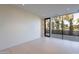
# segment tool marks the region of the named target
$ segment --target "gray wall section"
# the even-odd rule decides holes
[[[40,37],[41,37],[41,29],[40,31],[41,27],[41,19],[37,16],[33,14],[31,14],[31,13],[20,8],[12,5],[0,5],[0,50],[10,47],[20,44],[26,42],[36,39]]]

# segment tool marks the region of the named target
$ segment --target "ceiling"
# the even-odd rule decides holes
[[[26,4],[22,5],[17,5],[17,6],[29,11],[37,15],[42,18],[51,17],[58,16],[56,15],[61,15],[69,13],[79,12],[79,5],[77,4]]]

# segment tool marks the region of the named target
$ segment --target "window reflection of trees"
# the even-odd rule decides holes
[[[61,16],[59,16],[52,18],[52,33],[57,34],[62,34],[62,28],[63,28],[63,33],[66,35],[79,35],[79,13],[74,13],[76,14],[68,14]],[[63,19],[63,24],[62,22]],[[62,26],[63,26],[63,27],[62,27]]]
[[[69,15],[64,15],[63,18],[63,26],[64,34],[66,34],[66,33],[70,35],[74,34],[73,33],[73,23],[72,22],[73,18],[73,14],[67,14]]]
[[[52,20],[52,33],[57,34],[61,34],[62,30],[62,17],[60,16],[56,17],[55,16]]]

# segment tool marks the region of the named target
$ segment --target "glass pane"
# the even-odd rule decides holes
[[[63,34],[66,35],[73,35],[72,31],[73,31],[72,25],[73,26],[72,24],[73,16],[74,15],[70,14],[68,15],[64,15],[63,18]]]
[[[78,41],[79,41],[79,13],[77,13],[73,14],[74,17],[72,22],[73,24],[73,37],[74,35],[73,40]]]
[[[50,19],[45,19],[45,36],[50,36]]]
[[[72,14],[74,15],[74,18],[72,22],[73,22],[73,35],[75,35],[79,36],[79,13]]]
[[[78,41],[79,39],[78,35],[79,37],[79,21],[78,23],[79,19],[78,21],[79,17],[79,13],[74,13],[76,14],[72,14],[64,15],[63,18],[63,35],[64,33],[63,38],[67,40]]]
[[[63,39],[70,40],[72,39],[73,31],[73,27],[71,26],[73,26],[72,22],[73,18],[73,14],[66,14],[68,15],[64,15],[63,18]]]
[[[52,32],[51,36],[54,37],[58,38],[62,38],[62,16],[57,16],[59,17],[55,17],[51,19],[52,28]]]
[[[79,13],[76,13],[72,14],[67,14],[62,16],[58,16],[50,19],[50,18],[45,19],[45,36],[52,36],[50,37],[58,38],[66,40],[79,41]],[[51,19],[51,23],[50,25],[50,21]],[[50,35],[50,33],[51,33],[51,34]]]

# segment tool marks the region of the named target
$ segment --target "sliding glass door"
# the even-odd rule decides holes
[[[74,36],[73,40],[78,41],[79,41],[79,13],[75,13],[74,15],[73,13],[74,17],[72,22],[73,24],[73,34],[75,37]]]
[[[50,18],[45,18],[44,21],[44,34],[46,37],[50,37]]]
[[[73,31],[73,22],[72,24],[73,18],[73,14],[66,14],[68,15],[64,15],[63,18],[63,39],[71,40],[72,39]]]
[[[52,31],[51,36],[57,38],[62,38],[62,16],[57,16],[59,17],[55,17],[51,19],[51,33]]]
[[[45,18],[44,22],[45,26],[44,25],[45,29],[44,28],[45,32],[45,34],[44,32],[45,36],[50,37],[57,38],[65,40],[78,41],[79,41],[79,13],[75,13],[73,14],[68,14],[60,16],[53,17],[49,18]]]
[[[63,24],[64,22],[63,30],[64,28],[63,35],[64,33],[63,38],[63,39],[75,41],[79,41],[79,21],[78,23],[79,19],[78,21],[79,17],[79,13],[74,13],[76,14],[72,14],[64,15],[63,18]]]
[[[74,15],[73,13],[74,17],[72,22],[73,24],[73,35],[78,36],[79,36],[79,13],[75,13]]]

